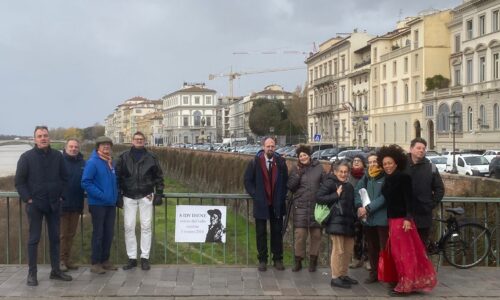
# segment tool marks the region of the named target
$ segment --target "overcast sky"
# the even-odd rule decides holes
[[[309,52],[317,45],[339,33],[349,33],[355,28],[377,35],[392,31],[400,18],[416,15],[423,10],[452,8],[462,3],[462,0],[380,0],[322,1],[304,0],[299,1],[285,0],[191,0],[164,1],[156,0],[59,0],[0,0],[0,96],[1,101],[0,134],[31,135],[35,125],[44,124],[50,127],[86,127],[98,122],[102,124],[105,117],[119,104],[135,96],[157,99],[180,88],[183,82],[204,82],[221,95],[228,95],[228,79],[224,77],[209,81],[207,75],[226,73],[231,70],[240,72],[299,66],[304,66],[305,54],[283,54],[287,51]],[[279,84],[289,91],[303,85],[306,78],[305,69],[285,72],[243,76],[235,81],[234,93],[239,96],[262,90],[264,86],[273,83]],[[278,54],[260,54],[264,51],[274,51]],[[243,50],[250,54],[232,54]]]

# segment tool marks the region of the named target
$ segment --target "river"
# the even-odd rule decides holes
[[[14,175],[16,170],[17,162],[21,154],[28,150],[32,148],[30,145],[26,144],[18,145],[0,145],[0,177],[9,176]]]

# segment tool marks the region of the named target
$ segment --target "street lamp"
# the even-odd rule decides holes
[[[332,121],[334,122],[333,123],[335,131],[336,149],[337,147],[336,156],[336,162],[338,159],[339,146],[338,143],[338,133],[339,125],[340,125],[338,120],[336,119]]]
[[[453,164],[452,169],[450,173],[453,174],[457,174],[458,172],[455,159],[455,136],[456,130],[457,120],[459,117],[459,115],[456,115],[454,111],[448,116],[451,122],[452,134],[452,146]]]

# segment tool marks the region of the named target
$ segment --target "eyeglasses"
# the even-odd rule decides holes
[[[361,160],[359,159],[354,159],[353,162],[361,162]]]
[[[138,141],[142,141],[145,139],[141,138],[135,138],[133,140]]]

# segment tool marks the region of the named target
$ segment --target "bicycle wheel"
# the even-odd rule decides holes
[[[490,250],[491,238],[489,230],[481,225],[473,223],[460,225],[455,231],[453,231],[447,234],[442,244],[443,253],[447,262],[458,268],[469,268],[475,266],[485,259]]]

